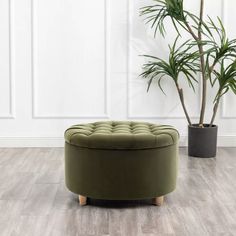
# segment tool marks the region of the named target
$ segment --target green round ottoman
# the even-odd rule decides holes
[[[158,125],[144,122],[116,121],[105,121],[85,124],[74,125],[65,131],[65,175],[66,185],[69,190],[79,195],[80,204],[85,206],[87,197],[98,199],[117,200],[131,200],[152,198],[155,205],[161,205],[163,201],[163,196],[173,191],[176,187],[178,148],[178,133],[173,127],[165,125]]]

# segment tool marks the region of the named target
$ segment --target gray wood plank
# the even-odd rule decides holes
[[[236,148],[219,148],[217,158],[209,159],[188,158],[186,149],[180,148],[180,156],[178,182],[177,189],[166,197],[164,205],[160,207],[151,206],[151,200],[136,201],[106,201],[89,199],[89,205],[82,207],[78,204],[77,196],[66,189],[64,181],[64,152],[63,148],[23,148],[11,149],[5,148],[0,150],[0,235],[19,236],[35,236],[39,235],[54,236],[87,236],[91,235],[132,236],[175,235],[179,236],[200,235],[236,235]]]
[[[23,212],[22,210],[22,215],[40,216],[44,215],[48,215],[53,207],[54,200],[57,192],[58,186],[57,184],[34,184],[32,188],[27,200],[24,205]]]

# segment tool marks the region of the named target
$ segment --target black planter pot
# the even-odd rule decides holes
[[[204,158],[209,158],[214,157],[216,156],[217,144],[217,134],[218,128],[215,124],[211,127],[210,128],[208,124],[204,124],[204,128],[200,128],[198,124],[192,124],[194,125],[188,127],[188,152],[189,156]]]

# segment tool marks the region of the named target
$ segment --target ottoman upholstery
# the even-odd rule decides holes
[[[143,122],[131,122],[106,121],[94,123],[74,125],[65,131],[65,170],[66,184],[69,190],[80,195],[97,199],[118,200],[123,200],[153,198],[164,195],[174,190],[176,185],[178,146],[178,133],[173,127],[164,125],[159,125]]]

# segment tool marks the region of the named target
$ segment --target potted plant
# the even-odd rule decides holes
[[[219,16],[215,23],[209,15],[205,21],[203,16],[204,12],[204,0],[200,0],[200,16],[197,15],[184,9],[184,0],[153,0],[153,5],[145,6],[140,9],[140,15],[145,17],[146,24],[150,24],[154,31],[154,37],[156,37],[158,32],[164,37],[166,33],[165,28],[165,19],[169,17],[176,31],[176,38],[172,46],[169,45],[169,56],[168,60],[164,60],[157,56],[153,55],[143,55],[148,60],[143,66],[143,71],[141,75],[144,78],[148,78],[148,91],[153,80],[158,80],[159,87],[163,91],[161,83],[164,78],[171,78],[173,81],[177,90],[181,104],[188,122],[188,151],[190,156],[201,157],[215,157],[217,144],[217,131],[218,127],[214,123],[221,98],[231,89],[236,95],[236,39],[231,40],[227,37],[225,29]],[[196,85],[200,86],[196,77],[197,73],[200,73],[202,82],[201,106],[200,117],[198,124],[192,124],[184,98],[184,92],[179,83],[180,80],[185,79],[193,90]],[[217,92],[213,104],[213,110],[211,119],[209,123],[205,123],[205,114],[207,98],[207,89],[209,86],[213,87],[217,86]],[[184,43],[180,42],[181,34],[184,30],[189,37]]]

